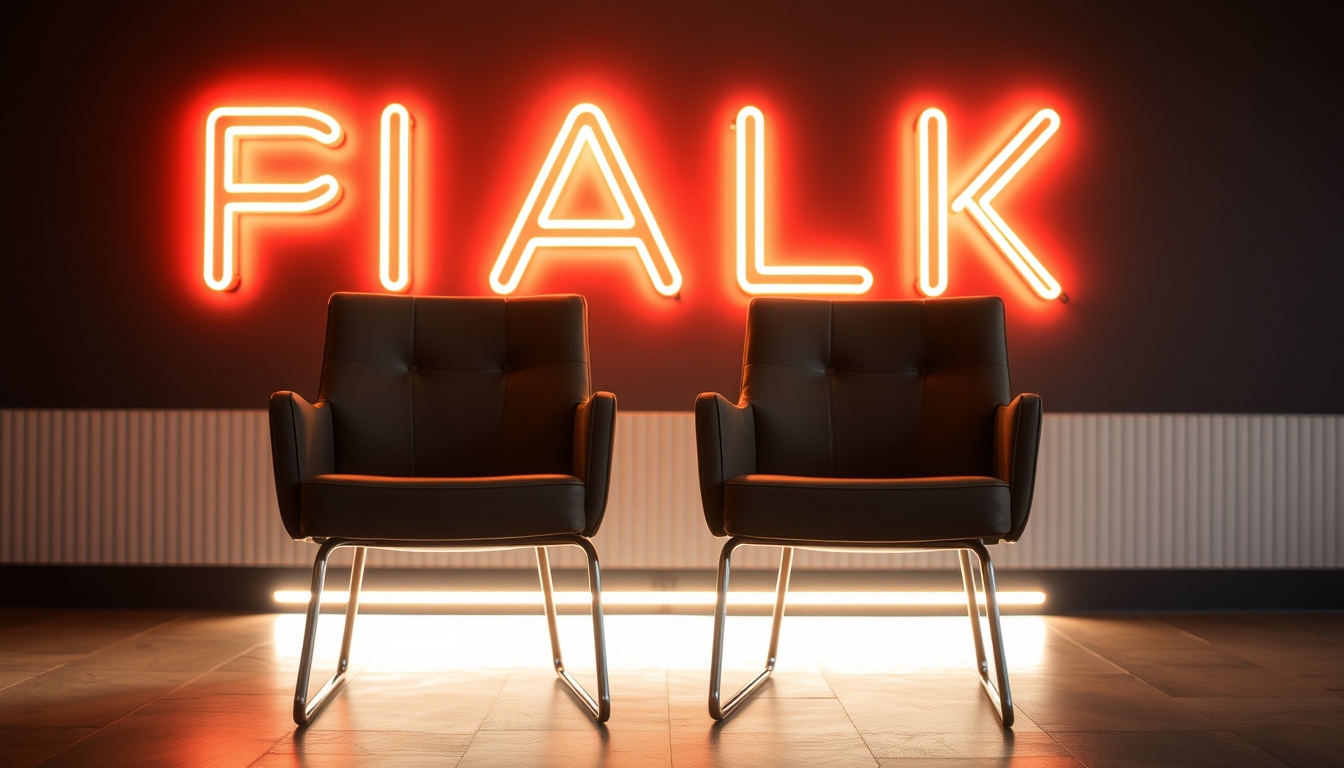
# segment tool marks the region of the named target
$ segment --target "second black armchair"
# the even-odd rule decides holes
[[[958,550],[981,679],[1005,726],[1012,725],[1013,713],[988,544],[1019,539],[1031,508],[1041,417],[1041,398],[1027,393],[1010,398],[1003,304],[993,297],[918,301],[838,301],[755,299],[749,311],[740,403],[734,404],[715,392],[699,395],[695,408],[700,483],[705,520],[715,536],[729,536],[720,556],[709,704],[710,716],[721,720],[751,695],[773,671],[795,548],[879,551]],[[772,634],[764,670],[726,702],[720,696],[727,596],[733,551],[745,545],[782,547]],[[977,592],[983,590],[993,653],[993,678],[982,640]],[[979,574],[971,567],[971,553],[979,560]]]

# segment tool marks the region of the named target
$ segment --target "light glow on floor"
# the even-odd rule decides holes
[[[360,593],[360,605],[522,606],[542,606],[541,591],[366,590]],[[788,593],[788,606],[884,607],[889,606],[966,606],[966,593],[959,591],[804,591]],[[607,591],[602,594],[603,606],[714,606],[717,593],[708,591]],[[1041,591],[999,591],[998,598],[1002,606],[1035,606],[1044,604],[1046,597]],[[774,591],[743,591],[729,593],[730,606],[769,606],[774,604]],[[274,600],[281,605],[308,605],[310,592],[302,590],[276,590]],[[557,605],[587,605],[591,600],[587,591],[563,591],[554,593]],[[326,590],[322,599],[323,605],[343,605],[348,599],[348,591]],[[983,606],[985,594],[979,593],[978,600]]]
[[[380,674],[521,670],[549,673],[551,661],[545,617],[538,615],[360,615],[356,624],[351,662],[354,669]],[[813,674],[819,669],[850,674],[901,674],[964,670],[969,685],[973,684],[975,659],[971,629],[966,616],[787,616],[780,637],[778,675]],[[608,615],[606,625],[609,664],[615,675],[652,670],[675,671],[686,689],[680,693],[701,695],[707,685],[713,624],[711,615]],[[769,641],[770,616],[730,616],[725,651],[726,685],[741,685],[760,668]],[[1004,616],[1002,623],[1010,668],[1014,673],[1043,668],[1048,633],[1044,617],[1033,615]],[[593,642],[591,619],[585,615],[560,615],[558,622],[566,665],[586,685],[592,682]],[[281,669],[296,668],[306,619],[302,613],[275,615],[273,653]],[[316,675],[330,675],[339,649],[344,621],[341,615],[325,615],[318,625]]]

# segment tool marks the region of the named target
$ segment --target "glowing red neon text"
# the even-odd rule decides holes
[[[676,297],[682,286],[682,273],[603,111],[590,103],[572,108],[548,153],[489,274],[489,286],[498,294],[514,293],[538,250],[612,248],[636,253],[655,291],[664,297]],[[341,186],[330,173],[298,183],[249,183],[236,180],[242,139],[309,139],[336,148],[344,138],[339,124],[324,112],[302,107],[222,107],[211,111],[206,124],[203,277],[209,289],[227,291],[238,287],[237,219],[240,214],[317,213],[338,203]],[[916,119],[918,291],[926,296],[941,296],[948,288],[948,213],[967,212],[1038,297],[1049,300],[1063,296],[1060,284],[995,209],[992,201],[1060,128],[1059,114],[1049,108],[1038,111],[949,205],[947,157],[948,120],[942,111],[930,107]],[[861,265],[787,266],[768,263],[765,239],[765,132],[763,112],[754,106],[744,106],[736,119],[736,276],[739,289],[748,294],[864,294],[873,286],[873,273]],[[380,124],[378,277],[386,291],[407,291],[411,284],[411,115],[403,105],[391,104],[382,113]],[[604,218],[565,218],[554,215],[558,202],[584,152],[592,158],[618,215]]]

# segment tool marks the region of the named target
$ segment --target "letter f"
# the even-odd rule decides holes
[[[343,135],[337,122],[325,113],[301,107],[220,107],[211,112],[207,121],[205,143],[204,251],[203,276],[207,286],[216,291],[234,290],[239,282],[237,250],[237,216],[244,213],[311,213],[327,209],[339,200],[342,190],[333,175],[325,174],[304,183],[247,183],[237,181],[239,141],[245,138],[308,138],[333,148],[341,143]],[[220,143],[224,145],[222,153],[217,150]],[[219,135],[223,123],[222,143]]]

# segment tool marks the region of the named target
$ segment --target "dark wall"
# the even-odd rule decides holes
[[[326,4],[13,4],[0,11],[0,67],[5,83],[0,323],[0,407],[261,407],[275,388],[315,394],[327,295],[336,290],[376,290],[376,130],[381,106],[398,99],[416,115],[416,293],[489,295],[486,276],[567,110],[585,100],[606,110],[686,277],[680,300],[658,298],[629,257],[545,261],[525,278],[520,293],[579,292],[589,296],[595,384],[616,392],[625,409],[687,409],[700,390],[736,393],[746,298],[732,283],[732,118],[748,102],[765,109],[772,156],[771,249],[779,261],[863,263],[876,274],[871,298],[913,298],[912,118],[925,106],[940,105],[950,116],[953,194],[1035,109],[1054,106],[1064,119],[1061,131],[1002,196],[1002,209],[1064,285],[1068,304],[1034,299],[963,215],[954,217],[950,295],[999,293],[1007,302],[1015,389],[1039,392],[1054,411],[1344,412],[1344,6],[1338,3],[937,3],[800,4],[374,3]],[[309,217],[255,217],[244,226],[243,284],[235,294],[213,294],[200,280],[201,158],[205,118],[213,106],[296,103],[329,111],[349,132],[346,146],[318,159],[347,184],[338,207]]]

